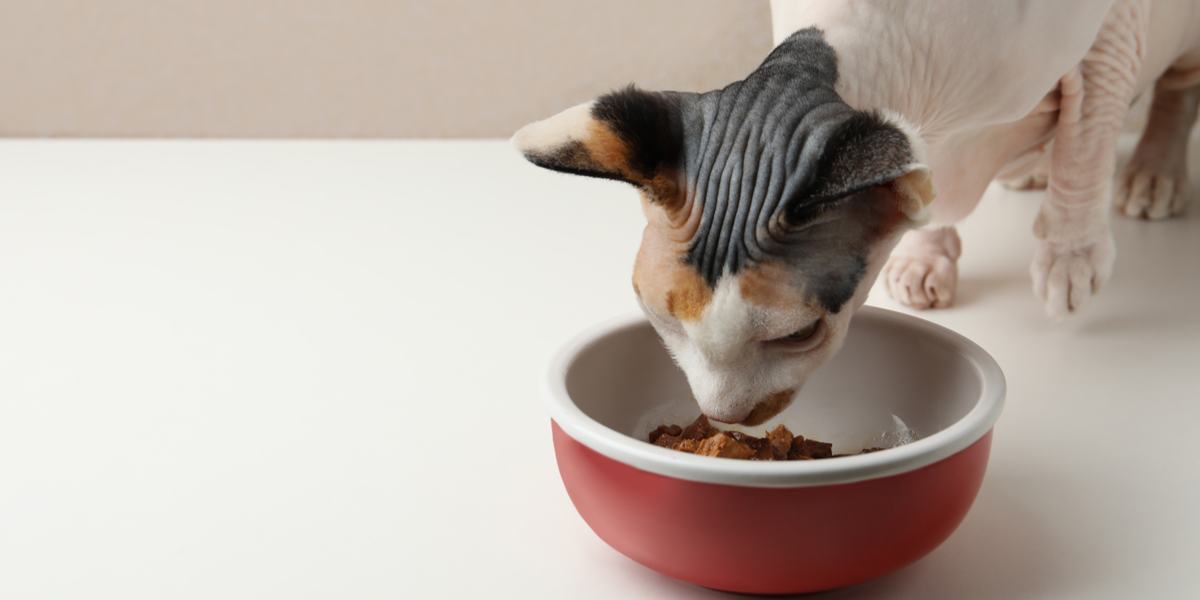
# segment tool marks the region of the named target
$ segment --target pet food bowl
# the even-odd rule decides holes
[[[699,414],[684,379],[650,326],[640,315],[604,324],[580,335],[557,355],[547,388],[554,446],[563,483],[578,512],[598,536],[624,555],[667,576],[720,590],[764,594],[801,593],[841,587],[873,579],[912,563],[942,543],[962,521],[980,488],[988,458],[992,429],[1004,403],[1005,379],[996,362],[976,344],[938,325],[893,311],[864,306],[855,317],[842,350],[813,376],[788,409],[761,427],[743,429],[759,434],[781,422],[797,434],[833,443],[835,453],[879,445],[880,435],[895,429],[896,416],[920,438],[908,444],[873,453],[813,461],[759,462],[691,455],[646,443],[647,432],[664,423],[687,424]]]

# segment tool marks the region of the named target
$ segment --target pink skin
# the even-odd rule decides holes
[[[1186,207],[1189,178],[1186,159],[1189,133],[1197,117],[1197,106],[1200,101],[1200,87],[1174,88],[1161,82],[1156,86],[1148,124],[1131,159],[1117,181],[1116,204],[1118,212],[1126,217],[1158,220],[1182,214]]]
[[[1200,0],[1117,0],[1110,4],[1090,0],[1020,3],[1010,0],[961,0],[812,2],[773,0],[776,38],[809,25],[820,27],[839,56],[838,92],[852,107],[894,110],[911,122],[926,145],[938,199],[932,206],[932,227],[907,233],[881,274],[895,299],[918,308],[946,307],[954,301],[960,245],[952,225],[971,213],[989,183],[996,178],[1015,179],[1019,187],[1048,188],[1033,231],[1038,241],[1030,270],[1035,294],[1054,319],[1078,312],[1110,277],[1115,253],[1109,220],[1114,200],[1122,215],[1158,219],[1182,212],[1186,195],[1185,142],[1200,99]],[[1115,144],[1132,98],[1153,91],[1155,98],[1149,125],[1127,170],[1114,186]],[[987,27],[956,27],[963,23],[988,23]]]
[[[1115,255],[1109,221],[1113,202],[1114,146],[1131,99],[1157,85],[1152,121],[1116,194],[1124,213],[1154,218],[1180,211],[1186,129],[1196,117],[1200,66],[1200,0],[1060,0],[1040,2],[1009,0],[840,0],[836,2],[774,0],[777,39],[809,26],[817,26],[838,57],[837,92],[852,108],[879,111],[905,133],[918,160],[907,173],[873,192],[907,218],[876,244],[847,308],[832,314],[804,301],[804,285],[789,290],[795,264],[764,265],[721,280],[714,290],[677,260],[696,223],[650,208],[649,225],[635,273],[635,285],[648,316],[685,373],[702,412],[726,422],[758,421],[776,412],[838,348],[851,318],[878,274],[900,301],[919,307],[949,306],[954,299],[961,242],[952,225],[971,213],[993,178],[1043,174],[1048,187],[1033,230],[1037,241],[1031,272],[1035,293],[1053,318],[1078,312],[1110,276]],[[569,166],[608,174],[625,172],[621,150],[592,118],[588,103],[525,127],[513,139],[526,155],[550,156],[567,144],[585,144],[585,158],[605,164]],[[776,343],[810,329],[801,347]],[[923,229],[910,230],[897,242],[898,232],[927,223]]]

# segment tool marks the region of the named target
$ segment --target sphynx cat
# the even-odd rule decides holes
[[[716,420],[755,426],[786,407],[811,373],[839,349],[854,313],[880,275],[896,300],[917,308],[945,307],[954,301],[961,242],[953,225],[972,212],[989,183],[997,178],[1021,187],[1044,185],[1046,189],[1033,230],[1037,243],[1031,270],[1034,293],[1056,319],[1080,311],[1109,279],[1115,255],[1110,213],[1158,220],[1181,213],[1186,201],[1186,145],[1200,97],[1200,0],[841,0],[834,2],[776,0],[772,3],[776,47],[747,78],[706,93],[619,90],[522,128],[512,139],[523,155],[538,166],[569,173],[620,180],[640,189],[647,223],[634,269],[633,286],[645,313],[682,369],[703,413]],[[1115,176],[1114,146],[1132,101],[1145,92],[1154,94],[1149,121],[1125,173]]]

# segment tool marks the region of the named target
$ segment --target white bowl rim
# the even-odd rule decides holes
[[[947,458],[977,442],[992,429],[1002,410],[1006,388],[1005,376],[996,361],[978,345],[958,333],[926,320],[895,311],[864,305],[854,318],[878,319],[902,325],[947,345],[965,357],[976,370],[981,383],[980,397],[968,413],[950,426],[917,441],[884,451],[829,460],[762,462],[696,456],[652,445],[614,430],[591,418],[573,403],[566,388],[566,375],[573,362],[582,352],[611,334],[647,325],[645,317],[638,312],[604,321],[583,331],[565,344],[552,360],[545,396],[549,415],[567,435],[587,447],[609,458],[647,472],[690,481],[748,487],[785,488],[842,484],[891,476],[919,469]]]

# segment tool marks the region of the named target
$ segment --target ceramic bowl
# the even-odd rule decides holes
[[[969,510],[984,477],[993,426],[1001,412],[1006,382],[996,362],[980,346],[941,326],[893,311],[864,306],[855,317],[842,350],[811,379],[786,411],[760,427],[743,429],[758,433],[781,422],[798,434],[833,443],[835,452],[850,452],[884,443],[896,432],[896,416],[919,437],[915,442],[873,453],[813,461],[762,462],[695,456],[646,443],[647,432],[664,423],[687,424],[699,414],[682,375],[650,326],[640,315],[608,322],[583,333],[561,350],[552,367],[547,393],[554,445],[562,480],[578,512],[599,537],[624,555],[665,575],[719,590],[766,594],[811,592],[855,584],[895,571],[927,554],[950,536]]]

